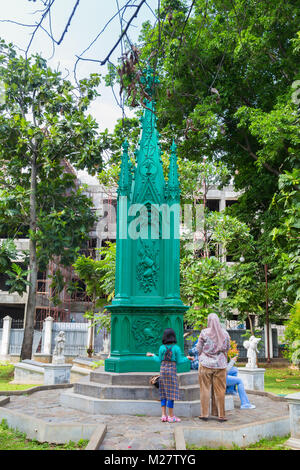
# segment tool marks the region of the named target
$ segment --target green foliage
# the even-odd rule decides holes
[[[107,245],[96,251],[99,253],[99,259],[93,259],[90,257],[80,256],[73,265],[75,272],[83,282],[84,281],[86,288],[86,292],[92,299],[92,309],[85,312],[85,316],[92,321],[92,326],[98,326],[99,329],[106,328],[109,332],[110,328],[110,314],[105,309],[102,313],[95,310],[102,307],[104,298],[109,302],[114,296],[116,257],[116,243],[107,242]]]
[[[0,272],[4,274],[11,265],[13,259],[14,261],[18,256],[18,254],[17,249],[13,240],[9,239],[0,242]]]
[[[70,265],[76,259],[78,250],[83,246],[95,221],[95,216],[92,210],[92,201],[83,194],[82,189],[78,187],[74,170],[87,170],[91,175],[102,168],[102,143],[97,135],[98,125],[88,112],[88,108],[93,100],[98,95],[97,88],[100,82],[100,76],[92,73],[89,78],[81,80],[76,88],[68,81],[63,79],[61,72],[51,70],[41,56],[35,55],[26,59],[18,55],[12,46],[0,41],[0,80],[4,85],[5,93],[0,106],[0,232],[12,238],[22,235],[30,238],[29,283],[26,321],[21,355],[21,359],[30,358],[33,338],[33,324],[36,302],[36,282],[38,269],[45,270],[51,259],[64,265]]]
[[[140,58],[141,64],[150,57],[160,78],[157,96],[158,127],[166,145],[175,137],[182,160],[200,164],[205,156],[207,162],[224,164],[233,179],[234,188],[241,192],[238,202],[225,212],[249,227],[249,237],[240,239],[238,231],[226,248],[235,261],[239,260],[239,247],[243,244],[242,253],[246,261],[244,266],[238,264],[229,277],[228,303],[223,306],[232,310],[234,303],[245,317],[247,308],[262,317],[267,295],[270,321],[284,321],[299,295],[299,254],[297,230],[299,226],[299,174],[296,168],[300,147],[299,124],[299,103],[293,98],[299,95],[296,87],[299,80],[299,33],[300,5],[292,1],[238,0],[233,3],[216,0],[196,0],[191,14],[186,8],[186,2],[178,2],[172,11],[162,9],[162,23],[158,26],[144,25],[140,39],[144,44]],[[264,265],[267,269],[268,292],[264,286],[265,278]],[[215,228],[210,243],[216,237],[221,226]]]
[[[193,307],[185,314],[185,321],[191,326],[195,325],[195,329],[199,329],[204,324],[208,314],[214,312],[230,317],[233,310],[238,309],[241,315],[241,320],[248,316],[250,312],[256,314],[262,311],[260,304],[264,298],[264,292],[261,280],[261,273],[258,277],[258,268],[257,263],[243,263],[239,262],[240,255],[249,256],[253,253],[254,241],[246,224],[231,216],[224,213],[211,212],[206,214],[205,223],[207,234],[206,243],[208,247],[204,251],[209,252],[215,249],[215,256],[197,258],[194,252],[187,251],[183,246],[182,250],[181,273],[182,295],[185,301]],[[233,265],[228,265],[224,256],[225,252],[231,255],[236,261]],[[228,295],[225,299],[220,296],[220,291],[228,290]]]
[[[244,257],[253,254],[254,244],[253,236],[251,235],[249,227],[245,223],[238,220],[237,218],[223,212],[209,212],[205,218],[205,223],[209,234],[207,243],[208,243],[209,248],[213,248],[217,244],[221,246],[221,253],[218,254],[221,259],[223,253],[232,256],[234,260],[238,260],[243,255]]]
[[[293,309],[292,309],[289,321],[286,323],[286,327],[284,335],[285,339],[286,349],[287,347],[286,353],[289,360],[291,360],[294,365],[299,366],[300,362],[300,344],[299,340],[300,336],[300,304],[298,301]]]
[[[224,282],[226,269],[226,264],[221,262],[215,258],[205,258],[197,259],[190,253],[181,258],[181,294],[183,301],[192,307],[186,313],[184,319],[187,325],[196,330],[203,328],[208,314],[213,312],[220,313],[219,296],[219,291],[224,289]]]
[[[42,57],[34,56],[26,60],[16,54],[12,47],[1,41],[0,80],[5,84],[5,100],[1,104],[0,127],[0,158],[1,162],[0,179],[0,232],[14,236],[25,233],[27,237],[32,213],[30,202],[32,172],[36,170],[36,207],[35,224],[39,228],[34,230],[30,227],[29,236],[36,241],[40,266],[42,270],[53,256],[61,256],[61,263],[67,265],[75,259],[74,251],[83,244],[87,233],[94,221],[91,202],[77,186],[75,175],[67,161],[77,169],[86,169],[93,174],[102,164],[102,149],[100,139],[96,136],[97,125],[94,119],[86,113],[88,107],[97,94],[96,88],[100,77],[92,74],[89,79],[81,80],[78,94],[70,82],[63,80],[60,72],[53,72]]]
[[[27,287],[30,283],[27,279],[28,277],[29,271],[24,271],[18,264],[14,263],[12,263],[11,268],[11,270],[6,271],[6,273],[9,277],[10,278],[6,281],[6,285],[9,286],[9,293],[17,292],[20,296],[21,295],[25,292]]]
[[[264,310],[261,305],[262,305],[265,298],[265,288],[261,270],[259,264],[251,261],[247,263],[236,263],[230,268],[228,280],[228,284],[230,288],[227,298],[223,300],[223,305],[230,309],[230,311],[237,309],[239,313],[239,319],[244,320],[251,315],[264,315]],[[260,323],[264,324],[264,316]]]
[[[273,198],[271,209],[279,214],[277,222],[271,233],[272,239],[275,246],[274,254],[277,261],[276,271],[277,277],[280,277],[284,284],[285,293],[287,301],[292,305],[299,299],[300,263],[299,235],[300,219],[300,199],[299,186],[300,170],[295,168],[292,172],[287,172],[280,176],[278,191]]]
[[[9,288],[9,293],[17,292],[20,296],[23,295],[26,289],[29,284],[28,280],[29,270],[27,269],[28,261],[27,257],[28,253],[26,252],[18,252],[18,251],[13,240],[7,239],[0,242],[0,273],[6,275],[7,279],[5,283]],[[23,258],[21,264],[17,264],[16,261],[21,258],[19,257]]]
[[[133,154],[137,145],[140,132],[139,122],[137,118],[124,118],[117,120],[113,133],[109,133],[107,129],[103,132],[100,135],[102,146],[108,156],[102,170],[98,172],[98,178],[100,183],[109,188],[116,186],[119,178],[121,159],[121,151],[123,142],[127,139],[130,145],[129,147],[132,154]]]

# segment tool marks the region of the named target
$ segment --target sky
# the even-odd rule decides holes
[[[30,54],[39,53],[47,60],[50,67],[62,71],[64,76],[73,82],[74,68],[76,56],[80,55],[90,44],[118,10],[117,5],[122,8],[128,0],[81,0],[61,45],[56,46],[53,56],[52,42],[45,32],[39,30],[32,43],[29,52]],[[23,50],[27,48],[33,28],[26,27],[3,21],[8,20],[26,24],[36,24],[40,19],[43,6],[42,0],[0,0],[0,38],[12,43],[19,48]],[[118,105],[110,88],[105,87],[104,80],[98,89],[101,95],[90,108],[90,112],[97,121],[101,131],[107,128],[112,133],[117,120],[122,117],[122,110]],[[91,48],[85,53],[84,58],[103,60],[114,45],[120,34],[120,21],[117,15],[109,24]],[[62,33],[75,4],[77,0],[55,0],[51,17],[53,36],[58,40]],[[129,31],[129,36],[132,42],[136,42],[143,21],[149,20],[153,23],[155,19],[151,9],[156,9],[158,0],[147,0],[146,4],[142,6],[137,19],[134,20]],[[106,66],[86,61],[80,61],[76,69],[77,79],[85,78],[91,73],[99,73],[105,76]],[[121,50],[119,46],[111,59],[114,64],[121,55]],[[131,7],[124,18],[128,19],[132,16],[135,9]],[[126,116],[133,116],[132,112],[126,108]],[[43,24],[49,29],[48,17]],[[139,4],[139,1],[135,0],[131,4]],[[118,97],[119,91],[117,87],[115,91]]]

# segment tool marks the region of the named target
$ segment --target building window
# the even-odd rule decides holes
[[[9,290],[9,286],[6,285],[6,281],[10,278],[8,276],[4,274],[0,274],[0,290],[3,291],[7,291]]]
[[[226,203],[226,207],[229,207],[238,202],[236,201],[238,200],[226,200],[225,205]]]
[[[211,211],[215,211],[219,212],[219,206],[220,200],[218,199],[207,199],[206,203],[206,207]]]

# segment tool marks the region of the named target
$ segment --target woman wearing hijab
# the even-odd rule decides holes
[[[199,418],[206,421],[208,420],[210,399],[212,395],[212,415],[217,415],[220,422],[228,420],[225,417],[225,403],[226,381],[227,355],[230,345],[230,336],[221,326],[218,316],[213,313],[208,315],[207,324],[207,328],[202,330],[199,336],[197,347],[199,355],[199,381],[200,389],[201,415]]]

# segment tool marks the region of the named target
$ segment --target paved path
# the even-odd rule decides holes
[[[62,406],[59,399],[62,389],[35,392],[30,395],[10,396],[10,402],[3,406],[9,409],[30,415],[48,422],[81,423],[105,423],[107,427],[107,433],[100,449],[113,450],[122,450],[126,449],[139,450],[168,450],[175,449],[174,432],[174,427],[181,424],[161,423],[159,417],[134,416],[122,415],[118,416],[112,415],[94,415]],[[239,398],[234,397],[235,409],[226,413],[228,421],[220,424],[216,419],[212,418],[207,422],[203,422],[196,418],[182,418],[181,423],[186,426],[209,427],[230,427],[288,415],[289,413],[287,402],[273,400],[268,397],[250,394],[249,398],[257,407],[253,410],[239,410]]]

